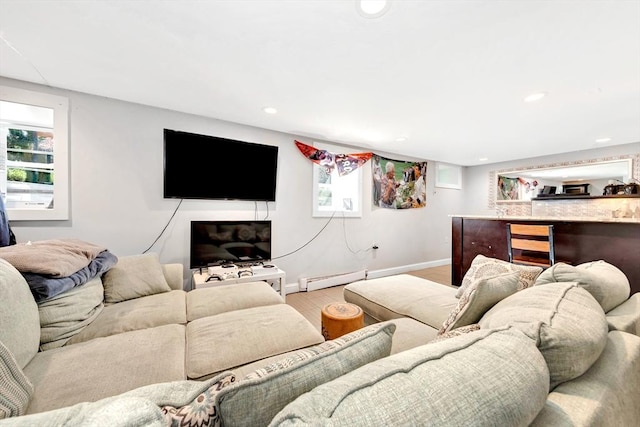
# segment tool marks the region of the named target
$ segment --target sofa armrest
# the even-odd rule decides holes
[[[172,264],[163,264],[162,266],[163,272],[169,286],[173,290],[184,290],[183,269],[183,265],[179,263],[174,263]]]
[[[631,333],[640,336],[640,293],[634,293],[628,300],[606,313],[606,317],[610,331],[617,330]]]

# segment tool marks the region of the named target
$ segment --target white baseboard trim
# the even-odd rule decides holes
[[[444,259],[420,263],[407,265],[384,269],[376,270],[372,270],[368,271],[367,279],[372,279],[394,275],[406,273],[412,271],[428,268],[436,267],[451,264],[451,258]]]
[[[436,267],[451,264],[451,258],[444,259],[420,263],[412,264],[390,268],[377,270],[367,270],[367,279],[371,279],[406,273],[412,271],[428,268]],[[287,294],[300,292],[299,285],[296,281],[296,283],[285,284],[285,293]]]

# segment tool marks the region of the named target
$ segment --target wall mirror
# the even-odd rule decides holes
[[[569,195],[602,196],[607,191],[606,187],[615,184],[630,184],[633,180],[633,158],[625,158],[602,161],[585,162],[576,164],[541,167],[536,167],[528,169],[499,171],[495,173],[496,180],[494,186],[496,193],[496,202],[526,202],[538,197],[548,197],[560,195]]]
[[[0,86],[0,192],[4,199],[9,221],[34,220],[67,220],[69,216],[69,176],[68,153],[68,98],[4,86]]]

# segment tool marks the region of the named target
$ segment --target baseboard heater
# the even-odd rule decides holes
[[[355,272],[345,273],[328,276],[309,278],[299,278],[299,290],[308,292],[316,290],[345,284],[360,280],[366,279],[367,275],[367,270],[361,270]]]

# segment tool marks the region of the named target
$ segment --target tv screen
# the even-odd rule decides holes
[[[164,198],[213,199],[264,201],[275,201],[278,147],[165,129],[164,134]]]
[[[190,269],[207,267],[213,265],[217,265],[228,262],[239,264],[269,261],[271,257],[271,221],[266,220],[262,221],[191,221],[190,257]]]

